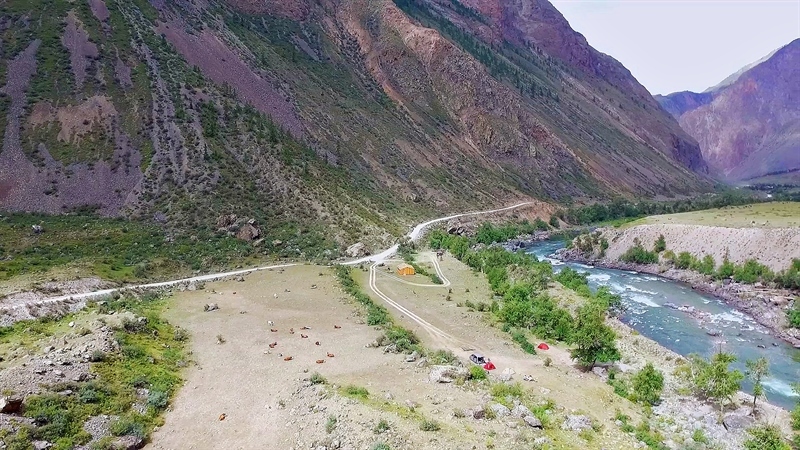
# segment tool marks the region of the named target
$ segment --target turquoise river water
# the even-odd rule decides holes
[[[622,320],[641,334],[669,349],[684,356],[693,353],[709,356],[720,349],[735,354],[739,360],[735,366],[744,372],[744,361],[764,356],[769,360],[771,376],[764,382],[767,400],[771,403],[791,410],[800,399],[791,389],[792,383],[800,382],[800,351],[772,336],[752,318],[728,306],[719,299],[696,292],[688,285],[652,275],[627,271],[601,268],[575,263],[564,263],[553,258],[553,252],[564,246],[562,242],[546,241],[533,244],[527,248],[528,252],[551,262],[556,272],[567,266],[580,271],[590,273],[588,279],[592,288],[607,286],[615,293],[620,295],[625,308]],[[747,393],[751,386],[743,382],[743,388]],[[695,313],[686,312],[693,307]],[[710,331],[717,336],[708,335]]]

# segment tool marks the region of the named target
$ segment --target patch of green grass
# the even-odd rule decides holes
[[[469,380],[479,381],[487,379],[488,377],[486,370],[481,367],[482,366],[474,365],[470,366],[469,375]]]
[[[424,419],[420,424],[420,430],[424,431],[433,432],[441,430],[441,425],[437,422],[433,420]]]
[[[381,419],[376,425],[373,429],[374,434],[381,434],[389,430],[390,429],[390,425],[385,419]]]
[[[520,399],[524,395],[523,386],[518,382],[512,384],[502,383],[496,383],[492,385],[490,391],[493,398],[499,403],[509,406],[508,397]]]
[[[66,449],[87,443],[91,437],[82,427],[88,417],[104,414],[121,416],[120,420],[114,423],[111,430],[114,435],[134,435],[144,439],[161,421],[161,415],[181,383],[180,370],[186,364],[185,341],[174,340],[175,328],[159,316],[165,305],[164,299],[148,296],[140,298],[130,297],[110,299],[104,307],[116,311],[128,310],[147,320],[125,322],[114,331],[114,338],[122,351],[115,353],[105,353],[104,358],[93,358],[91,370],[96,376],[95,380],[84,382],[71,382],[50,386],[42,393],[26,397],[25,416],[36,420],[37,426],[28,431],[26,437],[19,434],[13,438],[22,443],[35,439],[54,442],[54,448]],[[0,328],[0,335],[8,341],[20,341],[20,335],[44,337],[48,332],[56,336],[69,330],[67,324],[88,311],[51,321],[20,322],[10,327]],[[150,394],[145,398],[137,398],[137,388],[147,388]],[[146,406],[143,413],[136,412],[131,405],[138,402]],[[73,393],[66,395],[62,393],[68,389]],[[11,448],[28,448],[23,445]],[[90,305],[94,309],[99,307]]]
[[[349,385],[341,389],[341,393],[346,396],[357,399],[364,400],[368,399],[370,394],[366,388],[358,386],[353,385]]]

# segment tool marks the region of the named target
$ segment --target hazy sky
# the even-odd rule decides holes
[[[800,36],[800,0],[549,0],[561,11],[573,28],[584,35],[593,47],[612,56],[624,64],[640,82],[653,94],[666,94],[676,91],[689,90],[699,92],[718,83],[747,64],[757,60]]]

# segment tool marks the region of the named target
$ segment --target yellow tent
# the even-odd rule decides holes
[[[398,265],[397,269],[397,273],[400,275],[414,275],[415,273],[415,269],[411,265],[404,263],[402,263]]]

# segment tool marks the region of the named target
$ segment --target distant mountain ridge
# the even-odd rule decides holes
[[[800,39],[797,39],[732,75],[718,85],[702,93],[678,92],[664,96],[655,96],[656,100],[677,119],[683,129],[696,139],[700,146],[704,157],[715,175],[730,182],[750,180],[772,174],[791,173],[800,169]]]

